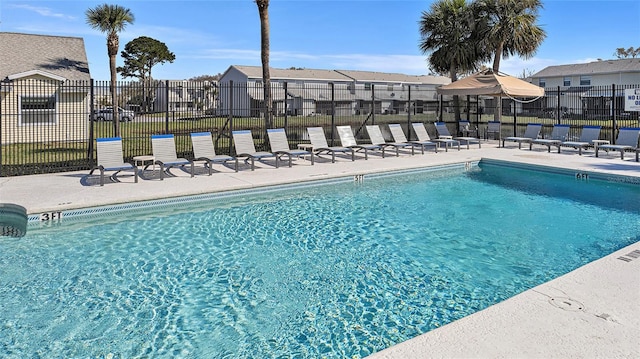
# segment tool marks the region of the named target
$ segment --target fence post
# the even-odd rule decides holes
[[[436,121],[439,121],[441,119],[443,119],[443,95],[440,95],[440,97],[438,103],[438,110],[437,117]]]
[[[517,113],[516,115],[517,106],[516,102],[513,98],[512,100],[513,108],[514,130],[514,136],[517,136],[516,132],[515,132],[517,125],[516,126],[517,120]],[[500,106],[500,109],[502,109],[502,106]]]
[[[611,110],[613,127],[612,132],[612,143],[615,144],[616,138],[617,119],[616,112],[616,105],[615,101],[616,97],[616,89],[615,84],[612,84],[611,103],[610,112]]]
[[[372,121],[372,125],[375,124],[375,84],[372,83],[371,86],[371,96],[372,104],[371,109]]]
[[[228,153],[230,154],[234,153],[232,151],[233,148],[232,143],[233,119],[234,103],[234,83],[231,79],[228,84],[229,88],[229,103],[228,120],[229,130]]]
[[[479,95],[476,95],[476,128],[478,137],[480,138],[480,127],[479,125],[481,120],[482,110],[481,111],[482,106],[480,104],[479,99]]]
[[[90,87],[89,92],[90,100],[89,131],[88,155],[88,159],[91,165],[93,164],[93,152],[94,132],[95,114],[94,109],[95,111],[94,104],[95,99],[94,86],[94,79],[90,79],[90,84],[89,82]]]
[[[284,96],[284,106],[283,104],[284,110],[284,126],[285,130],[287,129],[288,125],[288,113],[287,115],[288,109],[287,97],[288,91],[288,82],[285,81],[283,84]]]
[[[165,80],[165,133],[169,133],[169,98],[169,80]]]
[[[408,96],[407,115],[407,129],[410,129],[411,124],[411,120],[412,104],[411,90],[411,86],[409,83],[408,88]],[[410,132],[408,137],[409,141],[411,139]]]
[[[335,119],[335,111],[333,111],[335,108],[335,90],[334,83],[329,83],[331,91],[332,115],[331,113],[331,133],[330,131],[331,146],[334,146],[334,139],[335,133],[334,135]]]

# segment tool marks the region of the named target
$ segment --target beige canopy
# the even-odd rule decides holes
[[[494,73],[490,70],[486,70],[477,73],[436,89],[438,94],[447,95],[477,95],[494,96],[517,97],[539,97],[544,96],[544,89],[538,86],[508,75],[498,73]]]

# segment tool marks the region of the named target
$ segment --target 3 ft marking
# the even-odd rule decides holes
[[[354,182],[356,182],[360,183],[364,181],[364,175],[362,174],[357,174],[359,175],[354,175]]]
[[[53,212],[42,213],[39,215],[39,219],[42,223],[43,222],[58,220],[62,219],[63,215],[64,214],[60,211],[57,211]]]
[[[585,181],[589,179],[589,177],[588,173],[583,173],[579,172],[575,174],[575,178],[578,180],[580,180]]]

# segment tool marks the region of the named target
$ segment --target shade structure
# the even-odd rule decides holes
[[[469,76],[449,84],[436,88],[438,94],[447,95],[478,95],[493,96],[516,97],[539,97],[544,96],[544,88],[538,86],[505,74],[495,73],[490,70],[485,70]]]

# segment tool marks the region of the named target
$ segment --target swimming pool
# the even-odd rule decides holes
[[[127,206],[133,209],[114,216],[95,209],[95,220],[66,218],[60,226],[30,230],[22,240],[3,239],[0,266],[0,353],[5,357],[185,357],[361,357],[456,320],[640,240],[639,203],[628,198],[640,198],[640,185],[602,181],[581,175],[553,174],[482,163],[479,169],[460,166],[439,171],[410,171],[395,175],[367,176],[364,181],[336,180],[323,185],[284,187],[262,195],[252,191],[210,197],[203,201],[166,202],[164,207]]]

